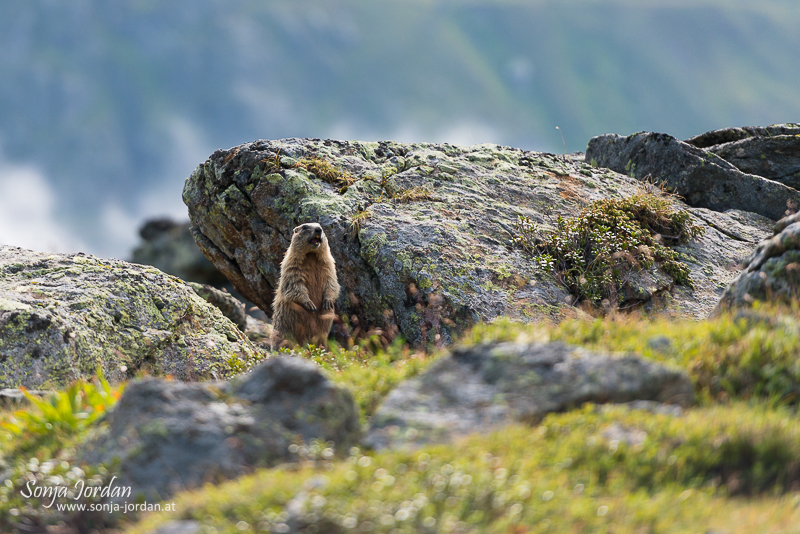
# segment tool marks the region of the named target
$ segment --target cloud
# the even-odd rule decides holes
[[[34,166],[9,164],[0,160],[0,244],[17,246],[33,250],[47,252],[71,252],[86,251],[86,245],[71,232],[55,215],[56,199],[53,189],[41,171]]]

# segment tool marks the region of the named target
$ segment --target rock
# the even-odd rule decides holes
[[[184,280],[219,287],[227,285],[227,280],[205,256],[197,246],[189,228],[189,222],[179,223],[167,218],[150,219],[140,228],[139,232],[142,242],[133,250],[131,262],[140,264],[153,266],[164,272],[178,277]]]
[[[795,189],[800,189],[800,127],[795,135],[786,135],[770,137],[753,137],[707,148],[706,150],[721,157],[738,168],[742,172],[767,178],[784,184]]]
[[[132,487],[133,495],[142,494],[149,500],[160,500],[181,489],[195,487],[205,482],[233,478],[258,468],[298,459],[288,447],[299,440],[331,441],[344,451],[357,442],[360,430],[358,412],[350,393],[326,379],[314,364],[298,357],[276,357],[261,364],[249,374],[228,382],[184,383],[150,379],[132,382],[108,418],[108,427],[83,448],[82,459],[93,464],[118,461],[119,485]]]
[[[271,350],[272,329],[272,325],[248,315],[246,319],[246,323],[245,334],[252,342],[266,350]]]
[[[288,139],[277,141],[259,141],[216,152],[187,179],[184,194],[198,245],[244,297],[269,313],[282,261],[293,227],[306,222],[319,222],[328,236],[343,291],[335,307],[342,321],[334,325],[334,335],[346,337],[378,329],[388,337],[397,330],[413,345],[452,343],[453,337],[476,322],[503,316],[526,321],[578,314],[571,305],[575,300],[533,261],[530,255],[510,244],[520,214],[552,231],[558,216],[576,216],[591,200],[635,194],[642,186],[639,181],[606,169],[593,168],[575,156],[563,157],[492,145],[465,147],[442,144],[373,143]],[[721,214],[701,209],[693,222],[709,229],[704,235],[678,248],[691,270],[696,289],[673,287],[672,278],[643,273],[638,302],[659,298],[696,316],[705,316],[714,306],[724,288],[736,275],[736,265],[768,231],[762,217],[736,212]],[[299,165],[313,157],[331,164],[340,181],[317,169],[331,184]],[[676,209],[686,209],[686,204],[675,201]]]
[[[238,326],[241,331],[246,331],[247,325],[247,316],[244,303],[229,293],[208,285],[188,281],[188,285],[202,298],[219,309],[225,316]]]
[[[790,303],[800,297],[800,212],[775,223],[774,236],[761,242],[757,247],[744,261],[744,269],[724,292],[715,311],[716,314],[725,309],[750,306],[754,300],[774,302]]]
[[[689,205],[721,212],[734,209],[756,213],[774,220],[784,217],[788,208],[800,206],[800,192],[775,181],[742,172],[733,165],[715,154],[684,142],[666,134],[642,132],[626,137],[615,134],[608,134],[592,138],[587,147],[586,160],[594,166],[605,167],[644,180],[651,179],[666,186],[684,198]]]
[[[12,408],[28,403],[28,399],[23,392],[23,390],[16,388],[5,388],[0,390],[0,407],[8,407]],[[28,394],[38,397],[43,397],[53,393],[52,391],[26,390]]]
[[[54,254],[34,252],[0,245],[0,387],[19,387],[35,388],[61,386],[75,379],[95,376],[98,369],[110,380],[126,379],[141,369],[157,375],[171,375],[182,381],[225,376],[261,357],[248,339],[215,307],[210,305],[179,279],[152,268],[116,260],[103,260],[83,254]]]
[[[365,444],[376,449],[434,442],[446,442],[465,434],[490,431],[514,421],[536,423],[548,413],[562,411],[589,402],[600,403],[650,400],[686,406],[693,402],[693,389],[690,379],[682,372],[673,370],[635,355],[615,356],[578,349],[558,343],[532,344],[500,343],[456,349],[451,355],[437,362],[421,376],[403,382],[389,394],[373,418]]]
[[[720,129],[704,133],[686,140],[686,143],[690,144],[699,148],[707,148],[737,141],[753,137],[766,137],[786,135],[795,135],[800,134],[800,124],[796,123],[786,123],[763,127],[736,127]]]

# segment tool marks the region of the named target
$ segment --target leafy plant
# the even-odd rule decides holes
[[[117,402],[122,390],[113,388],[101,375],[93,382],[77,381],[65,391],[55,392],[44,398],[40,398],[21,388],[31,406],[15,411],[8,419],[0,424],[3,429],[16,435],[34,434],[39,436],[61,433],[69,435],[75,434],[88,427]]]
[[[673,210],[669,197],[643,191],[627,198],[599,200],[584,208],[578,216],[566,219],[558,216],[555,231],[543,237],[538,225],[522,214],[515,226],[514,244],[531,253],[540,267],[553,274],[569,291],[580,299],[598,305],[605,299],[619,303],[625,300],[625,290],[632,273],[657,266],[672,277],[676,283],[692,287],[690,272],[687,266],[679,261],[679,255],[668,245],[680,244],[702,233],[702,228],[690,224],[690,216],[685,210]]]

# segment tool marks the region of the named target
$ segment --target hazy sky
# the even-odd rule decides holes
[[[800,120],[800,5],[797,1],[511,0],[271,0],[126,0],[7,0],[0,5],[0,226],[0,242],[41,250],[76,251],[126,258],[137,240],[136,229],[148,216],[187,217],[180,197],[184,180],[211,152],[260,138],[302,137],[507,144],[530,150],[563,151],[558,125],[570,151],[583,150],[591,136],[609,132],[662,131],[682,138],[725,126],[759,125]]]

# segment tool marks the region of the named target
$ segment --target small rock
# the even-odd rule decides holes
[[[277,357],[263,363],[247,375],[228,382],[187,383],[150,379],[130,383],[114,410],[107,417],[108,427],[83,448],[82,459],[90,463],[119,462],[119,486],[131,486],[133,495],[143,494],[148,500],[164,498],[182,489],[195,487],[205,482],[223,480],[247,473],[258,467],[267,467],[298,458],[288,450],[296,440],[312,440],[333,441],[342,451],[356,443],[360,430],[357,409],[349,392],[331,383],[312,362],[296,357]]]
[[[244,303],[229,293],[208,285],[192,282],[186,282],[198,295],[211,304],[215,306],[238,327],[241,331],[245,332],[247,327],[247,316]]]
[[[434,442],[446,442],[465,434],[491,431],[515,421],[533,423],[540,421],[547,413],[561,411],[589,402],[601,403],[646,400],[689,406],[693,401],[693,387],[687,375],[634,355],[618,356],[587,351],[558,343],[532,344],[500,343],[457,349],[449,356],[436,363],[421,376],[403,382],[389,394],[375,416],[365,442],[367,446],[377,449]]]

